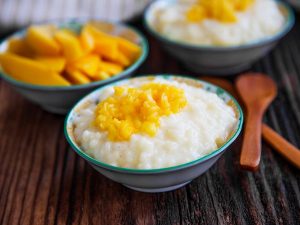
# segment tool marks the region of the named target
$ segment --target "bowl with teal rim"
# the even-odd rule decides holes
[[[66,114],[69,110],[80,98],[97,88],[107,84],[133,75],[145,60],[148,55],[149,49],[147,40],[141,32],[136,29],[124,24],[118,23],[111,23],[103,21],[99,21],[113,26],[121,31],[127,31],[135,35],[137,44],[141,46],[142,52],[138,59],[135,62],[120,73],[113,76],[107,79],[99,81],[95,81],[87,84],[64,86],[47,86],[30,84],[14,79],[8,74],[4,72],[0,65],[0,77],[19,93],[29,100],[39,105],[47,111],[59,114]],[[79,33],[81,28],[88,20],[84,21],[80,20],[69,20],[64,22],[50,22],[45,24],[53,24],[61,28],[67,28]],[[8,40],[11,38],[22,38],[26,33],[26,29],[23,29],[2,40],[0,47],[0,54],[5,52],[8,46]]]
[[[176,58],[186,66],[190,70],[198,73],[216,75],[230,75],[241,72],[249,68],[256,61],[264,56],[275,47],[279,40],[285,36],[292,28],[295,22],[295,16],[293,11],[287,3],[280,1],[276,1],[281,11],[286,18],[285,23],[280,31],[273,35],[259,40],[240,45],[230,46],[214,46],[195,44],[191,44],[182,41],[174,40],[158,32],[151,23],[153,16],[153,9],[161,4],[166,5],[170,5],[175,3],[175,0],[157,0],[148,6],[144,14],[144,25],[150,34],[155,37],[164,49],[172,56]]]
[[[147,192],[162,192],[176,189],[185,185],[205,172],[217,161],[226,150],[230,149],[233,143],[239,135],[242,129],[243,119],[243,113],[237,101],[227,92],[221,88],[212,84],[196,79],[183,76],[173,75],[156,75],[156,77],[167,80],[174,80],[198,87],[217,94],[220,98],[233,108],[237,119],[236,125],[226,141],[226,142],[210,153],[200,158],[183,164],[165,168],[151,169],[143,169],[125,168],[111,165],[98,160],[87,154],[77,141],[74,132],[76,125],[75,121],[81,109],[88,106],[85,104],[97,104],[99,100],[99,96],[105,88],[105,87],[119,85],[125,85],[134,80],[141,79],[153,79],[153,76],[143,76],[135,78],[131,78],[109,84],[99,88],[86,96],[77,103],[71,110],[65,119],[64,130],[65,136],[72,150],[76,152],[79,156],[89,163],[93,168],[106,177],[125,186],[138,191]]]

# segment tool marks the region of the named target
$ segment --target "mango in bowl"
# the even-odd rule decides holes
[[[95,88],[113,81],[132,75],[145,59],[148,53],[148,43],[144,36],[138,31],[130,27],[123,24],[116,24],[98,21],[81,22],[73,21],[69,22],[32,26],[27,29],[17,32],[3,41],[0,46],[0,73],[1,77],[20,93],[30,100],[40,105],[45,109],[52,112],[64,114],[81,97]]]

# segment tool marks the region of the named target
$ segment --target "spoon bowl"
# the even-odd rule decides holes
[[[271,78],[266,76],[266,75],[258,73],[249,73],[243,75],[239,77],[236,83],[237,88],[239,91],[239,93],[245,104],[248,111],[248,107],[252,108],[252,107],[258,105],[256,104],[260,104],[260,107],[267,107],[273,100],[276,97],[277,93],[277,88],[275,83]]]

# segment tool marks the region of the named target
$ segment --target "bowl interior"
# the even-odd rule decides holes
[[[272,36],[269,36],[265,38],[256,40],[243,44],[239,45],[227,46],[212,46],[208,45],[194,44],[177,40],[172,39],[162,34],[155,30],[151,24],[151,21],[153,17],[152,12],[153,8],[159,5],[170,5],[176,3],[176,0],[158,0],[150,4],[146,10],[144,14],[144,24],[148,31],[154,36],[161,41],[180,46],[186,48],[198,50],[222,51],[228,51],[240,49],[245,49],[266,44],[273,41],[277,40],[284,36],[287,32],[291,30],[295,22],[295,16],[293,11],[290,6],[286,3],[282,1],[276,0],[277,4],[278,4],[281,11],[287,20],[281,30]]]
[[[223,145],[209,154],[205,156],[190,162],[176,166],[169,167],[165,168],[153,169],[135,169],[113,166],[97,160],[86,154],[76,142],[73,133],[73,118],[77,115],[77,111],[83,106],[89,102],[98,100],[98,97],[105,87],[110,86],[125,84],[135,79],[144,79],[149,80],[153,79],[153,76],[144,76],[136,78],[127,79],[109,84],[97,89],[86,96],[79,101],[72,109],[67,116],[65,121],[64,128],[65,135],[67,140],[75,152],[76,152],[82,157],[94,165],[106,168],[112,170],[121,172],[140,173],[155,173],[178,170],[187,167],[200,163],[220,153],[226,149],[238,136],[241,131],[243,122],[243,113],[237,101],[227,92],[221,88],[204,81],[199,80],[194,78],[189,78],[185,76],[165,75],[157,75],[157,77],[168,80],[175,80],[179,82],[183,82],[207,90],[207,91],[215,93],[229,105],[232,106],[235,111],[238,121],[236,126],[230,137],[228,139]]]
[[[5,73],[0,66],[0,76],[5,80],[13,85],[29,89],[55,90],[73,90],[100,86],[119,79],[131,73],[137,69],[145,60],[149,52],[149,48],[147,40],[141,32],[134,28],[124,24],[105,22],[107,21],[95,21],[85,20],[87,21],[79,20],[69,20],[64,22],[50,22],[46,24],[53,24],[60,28],[67,28],[72,30],[78,33],[83,25],[88,22],[90,22],[112,34],[116,34],[132,41],[141,46],[142,52],[139,58],[135,62],[120,73],[107,79],[99,81],[92,82],[88,84],[72,85],[67,87],[59,86],[49,86],[35,85],[16,80],[9,75]],[[8,40],[11,38],[22,38],[26,33],[27,27],[11,35],[3,40],[0,45],[0,53],[5,52],[8,46]]]

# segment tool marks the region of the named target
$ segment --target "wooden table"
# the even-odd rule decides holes
[[[240,169],[238,164],[241,138],[236,143],[233,150],[228,152],[206,173],[193,181],[185,187],[172,192],[156,194],[149,194],[133,191],[100,175],[72,151],[65,140],[63,132],[64,117],[48,113],[23,98],[2,81],[0,83],[0,224],[10,225],[19,224],[25,225],[40,224],[114,224],[206,224],[210,225],[223,224],[281,224],[285,225],[300,224],[300,171],[289,164],[263,141],[262,161],[259,169],[256,173],[246,172]],[[265,121],[295,145],[300,146],[300,29],[299,22],[294,29],[273,52],[253,66],[252,70],[267,73],[275,80],[279,88],[279,95],[266,114]],[[164,52],[154,39],[148,36],[151,47],[149,58],[139,72],[141,74],[166,73],[192,74],[182,67],[179,62]]]

